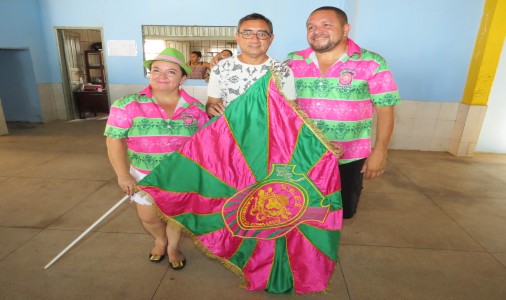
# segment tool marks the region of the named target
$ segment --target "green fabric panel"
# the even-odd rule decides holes
[[[185,224],[185,227],[189,229],[192,233],[198,236],[212,232],[220,229],[225,227],[221,214],[221,211],[213,214],[207,215],[200,215],[191,213],[181,214],[172,218],[182,224]]]
[[[326,138],[332,141],[350,141],[360,139],[370,138],[372,129],[372,120],[368,119],[359,121],[351,121],[343,122],[328,120],[324,120],[312,119],[312,120],[320,130]]]
[[[197,119],[190,124],[185,124],[183,120],[166,120],[159,118],[158,119],[152,118],[145,118],[137,117],[135,121],[129,131],[129,137],[142,136],[156,136],[160,135],[183,136],[190,136],[194,134],[198,129]]]
[[[243,239],[242,243],[241,244],[238,249],[233,256],[228,259],[230,262],[234,264],[241,269],[244,267],[250,258],[257,244],[258,240],[254,239]]]
[[[305,224],[301,224],[297,227],[315,247],[325,254],[331,259],[336,262],[338,258],[338,246],[341,232],[337,230],[327,230],[321,229]]]
[[[110,137],[113,138],[120,138],[120,139],[129,137],[128,136],[128,130],[127,130],[124,128],[120,128],[110,125],[106,125],[105,131],[104,132],[104,136]]]
[[[267,107],[267,93],[265,86],[272,73],[268,72],[252,85],[241,98],[234,101],[228,106],[225,112],[225,116],[231,125],[230,129],[235,138],[242,137],[237,142],[256,179],[260,180],[267,176],[268,150],[268,136],[269,122]],[[248,101],[248,105],[237,105],[241,102]],[[257,116],[254,119],[246,116],[251,115]],[[244,122],[248,120],[251,122]]]
[[[119,108],[120,108],[124,109],[127,105],[136,99],[137,102],[152,102],[151,99],[150,99],[143,95],[139,96],[138,94],[131,94],[124,96],[124,97],[113,102],[113,105]]]
[[[333,211],[338,210],[343,208],[342,204],[342,200],[341,191],[337,191],[337,192],[331,194],[325,197],[327,198],[325,203],[330,203],[330,211]]]
[[[294,287],[293,276],[289,261],[289,257],[288,252],[286,246],[286,237],[284,236],[275,240],[275,256],[269,279],[266,290],[267,292],[278,293],[283,293],[294,294]]]
[[[388,66],[384,58],[380,55],[374,52],[372,52],[362,48],[361,50],[361,57],[360,57],[356,54],[350,59],[355,60],[371,60],[375,61],[378,65],[378,66],[375,73],[382,72],[380,71],[388,70]]]
[[[155,186],[162,189],[177,192],[188,192],[199,191],[199,195],[212,198],[227,198],[235,194],[237,190],[226,184],[191,160],[177,152],[175,152],[163,161],[152,171],[153,176],[147,176],[139,182],[139,185],[146,186]]]
[[[298,165],[295,170],[298,173],[302,173],[306,174],[321,158],[327,150],[323,144],[316,138],[314,138],[314,135],[307,125],[304,124],[301,128],[298,139],[293,152],[292,157],[289,163],[290,164]],[[309,148],[312,151],[308,151]]]
[[[171,155],[171,153],[151,154],[138,153],[131,150],[127,148],[127,154],[130,160],[135,167],[140,169],[147,170],[152,170]]]
[[[307,77],[308,78],[296,78],[296,86],[297,96],[300,98],[317,98],[333,100],[337,99],[348,100],[366,100],[370,99],[370,93],[367,81],[356,79],[353,80],[351,85],[344,87],[339,84],[339,78]]]
[[[400,97],[398,91],[393,91],[395,92],[391,92],[379,94],[370,95],[375,106],[391,106],[396,105],[400,103]]]

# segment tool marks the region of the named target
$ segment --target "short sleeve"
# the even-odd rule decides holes
[[[105,130],[104,135],[108,137],[115,138],[127,138],[129,129],[132,125],[132,119],[129,115],[123,100],[116,100],[112,105],[110,111]]]
[[[220,72],[219,68],[219,64],[218,64],[211,69],[208,85],[207,89],[207,93],[208,97],[217,98],[222,98],[219,82]]]

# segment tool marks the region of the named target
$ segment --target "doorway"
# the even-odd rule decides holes
[[[102,55],[102,28],[57,28],[58,44],[60,56],[60,63],[62,67],[62,80],[66,111],[68,120],[77,119],[93,118],[108,113],[109,105],[106,76],[105,55]],[[93,61],[93,66],[91,66],[89,61],[84,56],[91,52],[99,53],[100,62]],[[99,64],[100,68],[95,67]]]

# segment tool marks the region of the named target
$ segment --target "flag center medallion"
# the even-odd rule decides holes
[[[278,165],[274,164],[271,173],[264,179],[240,191],[228,199],[223,208],[223,217],[228,228],[234,236],[262,238],[267,239],[275,238],[284,234],[302,222],[306,220],[305,216],[309,205],[310,196],[316,195],[317,203],[320,203],[324,198],[304,174],[298,174],[294,172],[295,165]]]

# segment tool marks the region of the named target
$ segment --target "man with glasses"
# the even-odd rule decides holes
[[[293,74],[288,67],[284,67],[276,60],[268,56],[267,52],[274,39],[272,22],[264,16],[257,13],[253,13],[240,19],[238,25],[238,31],[236,34],[236,41],[241,50],[241,54],[225,59],[221,60],[212,68],[208,86],[208,101],[206,105],[208,115],[211,117],[218,116],[224,113],[225,108],[240,95],[244,93],[255,81],[267,73],[271,66],[276,66],[276,74],[281,78],[281,91],[287,99],[294,100],[296,97]]]

